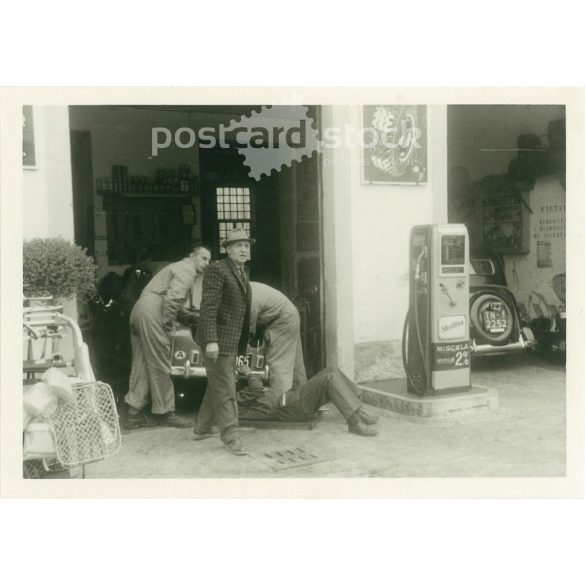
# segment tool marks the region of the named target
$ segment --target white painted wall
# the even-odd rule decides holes
[[[36,164],[35,168],[23,168],[23,239],[59,237],[74,242],[73,198],[70,147],[69,115],[67,106],[34,106],[33,111]],[[78,314],[75,299],[63,303],[64,313],[76,319]],[[66,355],[72,355],[72,340],[66,335],[62,347]]]
[[[408,308],[408,295],[409,277],[408,273],[410,229],[416,224],[443,223],[447,221],[447,210],[446,107],[431,107],[428,114],[429,132],[429,182],[422,186],[389,185],[365,185],[361,183],[359,168],[354,168],[351,178],[352,196],[352,244],[354,264],[353,279],[354,314],[354,343],[400,339],[405,315]],[[352,124],[359,124],[361,112],[357,107],[352,113]]]
[[[45,107],[35,106],[33,110],[35,137],[36,167],[23,169],[23,239],[29,239],[39,237],[61,237],[73,241],[74,235],[72,182],[71,171],[69,121],[68,108],[63,106],[49,106]]]
[[[416,224],[441,223],[447,222],[447,106],[430,106],[428,110],[428,130],[429,182],[419,186],[362,184],[360,147],[325,149],[323,155],[324,224],[325,236],[325,285],[327,353],[328,362],[337,363],[347,372],[352,372],[354,364],[351,356],[356,343],[400,340],[405,316],[408,306],[408,250],[410,230]],[[348,124],[357,131],[361,126],[361,106],[338,107],[323,107],[323,129],[331,125],[338,127]]]

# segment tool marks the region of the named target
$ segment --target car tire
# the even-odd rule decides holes
[[[504,297],[493,293],[479,293],[476,297],[472,299],[470,307],[470,321],[475,333],[476,341],[482,343],[486,343],[490,345],[499,346],[506,345],[509,341],[514,331],[515,321],[515,311]],[[486,303],[491,302],[501,302],[506,315],[507,325],[505,332],[497,334],[491,334],[484,329],[482,315],[482,311]]]

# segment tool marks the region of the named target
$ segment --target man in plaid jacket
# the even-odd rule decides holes
[[[199,411],[195,433],[195,438],[203,438],[210,435],[213,424],[218,424],[221,439],[231,453],[244,456],[247,452],[242,444],[239,434],[235,379],[236,354],[246,352],[250,320],[251,289],[244,263],[250,259],[250,246],[256,241],[248,237],[246,231],[239,228],[230,231],[224,244],[227,250],[228,257],[207,268],[203,281],[202,296],[199,323],[196,334],[196,339],[201,348],[205,348],[204,365],[207,372],[208,386]]]

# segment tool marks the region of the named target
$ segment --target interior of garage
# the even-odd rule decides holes
[[[258,110],[259,106],[128,106],[73,106],[69,108],[73,186],[75,241],[95,257],[100,278],[127,273],[130,267],[145,266],[152,274],[166,264],[184,258],[197,243],[209,246],[216,260],[226,254],[220,243],[228,229],[243,226],[257,242],[253,249],[250,264],[251,280],[265,283],[284,292],[299,308],[307,371],[309,375],[318,371],[325,362],[322,331],[323,322],[322,281],[320,164],[316,155],[257,180],[251,178],[236,145],[228,142],[229,148],[202,148],[196,143],[185,149],[185,143],[172,142],[167,148],[153,149],[153,128],[166,128],[174,135],[179,128],[190,128],[196,133],[202,128],[217,128]],[[112,373],[109,382],[124,387],[126,373],[123,367],[117,378]],[[309,106],[309,115],[318,120],[318,108]],[[127,347],[112,348],[118,356],[128,351]]]
[[[565,224],[566,220],[566,168],[565,107],[561,105],[452,105],[448,107],[448,218],[450,223],[464,223],[468,228],[473,255],[485,255],[487,250],[498,253],[505,269],[505,283],[515,296],[523,320],[534,328],[542,327],[551,333],[565,310],[566,252]]]

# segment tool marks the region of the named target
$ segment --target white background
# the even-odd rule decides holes
[[[297,1],[293,3],[246,2],[228,3],[147,2],[125,5],[120,2],[87,3],[54,1],[4,4],[0,35],[0,85],[455,85],[584,85],[582,17],[574,14],[568,2],[415,2],[362,2],[344,5]],[[349,583],[368,585],[380,583],[563,583],[583,583],[584,501],[485,500],[481,501],[170,501],[93,501],[2,501],[0,507],[0,571],[5,583],[115,583],[124,581],[218,583]]]

